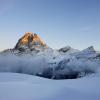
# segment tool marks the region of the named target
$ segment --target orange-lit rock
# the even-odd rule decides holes
[[[15,47],[15,49],[22,48],[25,46],[25,47],[30,48],[34,47],[34,46],[47,47],[47,46],[43,41],[36,33],[28,32],[26,33],[25,34],[20,40],[19,38],[19,40]]]

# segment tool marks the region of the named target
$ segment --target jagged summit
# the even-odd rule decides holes
[[[93,46],[91,46],[87,48],[82,51],[82,52],[87,53],[96,53],[96,52]]]
[[[14,49],[24,49],[29,48],[27,49],[32,49],[36,47],[47,47],[47,46],[42,40],[36,33],[28,32],[26,32],[24,36],[21,38],[19,40]]]
[[[65,53],[63,54],[68,53],[75,53],[80,51],[69,46],[66,46],[58,50],[60,53]]]

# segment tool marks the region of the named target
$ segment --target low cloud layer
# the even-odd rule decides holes
[[[49,75],[47,74],[52,75],[48,78],[51,78],[55,76],[55,78],[58,74],[58,76],[63,75],[72,75],[74,73],[81,73],[88,72],[86,73],[97,72],[95,71],[99,68],[99,64],[96,63],[91,61],[84,61],[84,62],[80,60],[77,60],[75,59],[69,62],[66,61],[68,60],[63,60],[62,62],[58,62],[54,67],[51,67],[51,66],[48,62],[46,58],[46,57],[41,56],[35,57],[29,56],[25,57],[9,56],[0,56],[0,72],[11,72],[22,73],[34,75],[40,74],[42,73],[46,73],[45,75]],[[45,77],[47,76],[43,76]]]
[[[41,57],[34,57],[36,58],[30,57],[23,57],[9,56],[3,57],[5,56],[0,56],[0,72],[16,72],[21,73],[34,74],[38,73],[43,71],[43,70],[47,65],[46,60],[45,62],[45,58]]]

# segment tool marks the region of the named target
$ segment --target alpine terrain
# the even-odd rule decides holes
[[[47,78],[54,79],[70,79],[82,77],[93,73],[97,73],[98,70],[100,66],[100,53],[95,50],[93,46],[88,47],[88,48],[81,51],[73,48],[69,46],[64,47],[58,50],[53,49],[46,44],[36,33],[28,32],[27,31],[24,36],[20,38],[14,48],[5,50],[0,53],[0,72],[12,72],[29,74]]]

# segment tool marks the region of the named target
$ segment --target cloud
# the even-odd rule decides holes
[[[0,72],[15,72],[20,73],[35,74],[41,72],[42,72],[43,68],[45,68],[47,65],[46,61],[45,63],[45,58],[41,57],[35,57],[37,58],[29,57],[23,57],[9,56],[4,57],[6,56],[0,56]]]
[[[8,56],[0,56],[0,72],[10,72],[21,73],[35,75],[42,75],[43,77],[52,78],[54,76],[59,79],[62,78],[67,78],[64,76],[66,76],[70,77],[69,76],[73,77],[73,75],[77,75],[78,73],[78,75],[85,73],[95,73],[98,68],[99,65],[97,63],[90,61],[84,61],[84,62],[80,60],[75,59],[71,61],[68,64],[67,60],[63,60],[57,64],[53,66],[48,63],[48,61],[47,57],[43,56],[34,56],[36,57],[29,56],[19,57],[10,55]]]

